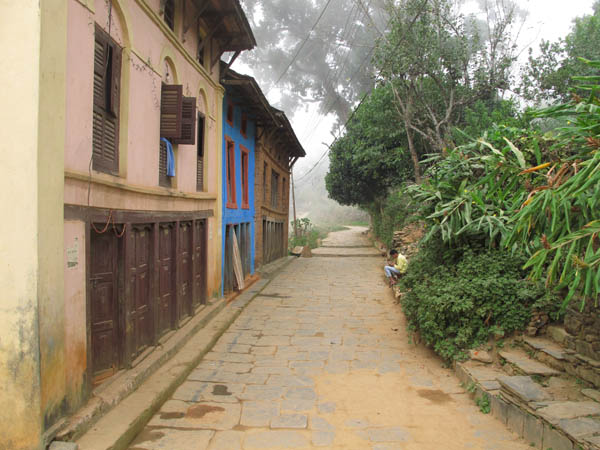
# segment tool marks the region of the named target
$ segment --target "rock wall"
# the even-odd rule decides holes
[[[570,335],[566,343],[569,348],[584,356],[600,361],[600,307],[594,305],[593,302],[588,302],[581,312],[579,308],[579,302],[573,301],[574,305],[567,310],[564,321],[564,325],[566,330]]]

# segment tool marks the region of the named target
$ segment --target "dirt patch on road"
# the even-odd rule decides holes
[[[472,400],[465,394],[455,392],[452,386],[446,386],[449,392],[439,389],[438,378],[430,390],[419,386],[419,379],[426,385],[431,382],[424,373],[418,374],[408,369],[397,373],[381,374],[375,370],[354,370],[346,375],[324,375],[316,378],[316,387],[320,400],[335,403],[335,412],[320,415],[336,428],[336,436],[332,448],[351,449],[369,448],[378,443],[397,446],[406,450],[441,449],[457,450],[472,449],[487,449],[495,428],[503,431],[503,425],[492,420],[492,428],[479,426],[479,422],[490,418],[472,410]]]
[[[450,395],[439,390],[425,390],[421,389],[417,390],[417,394],[422,397],[427,399],[435,403],[444,403],[448,402],[453,401]]]

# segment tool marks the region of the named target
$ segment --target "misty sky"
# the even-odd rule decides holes
[[[516,0],[519,6],[529,12],[527,20],[518,40],[519,48],[523,50],[522,59],[526,59],[528,47],[532,47],[534,51],[538,48],[541,39],[553,41],[568,34],[573,18],[587,14],[591,14],[594,0]],[[317,108],[314,104],[307,111],[303,110],[296,111],[293,116],[287,112],[296,133],[307,153],[306,157],[299,160],[294,169],[295,178],[299,177],[313,166],[326,149],[324,143],[330,144],[334,139],[330,132],[334,121],[334,116],[326,117],[322,116],[316,112]],[[254,76],[251,68],[236,61],[233,67],[236,71]],[[274,89],[269,92],[268,99],[272,104],[276,104],[279,97],[278,90]],[[320,164],[326,164],[325,160]]]

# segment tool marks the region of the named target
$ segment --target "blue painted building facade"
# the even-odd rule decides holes
[[[254,274],[255,248],[255,198],[254,194],[255,176],[255,153],[256,121],[247,105],[249,101],[238,95],[227,87],[223,101],[222,174],[223,183],[222,188],[223,204],[222,227],[223,238],[222,245],[222,294],[226,294],[238,288],[233,271],[233,239],[237,241],[245,277]]]

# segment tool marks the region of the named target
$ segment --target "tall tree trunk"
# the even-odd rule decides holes
[[[413,164],[415,182],[418,184],[421,182],[420,165],[418,156],[414,144],[412,132],[412,125],[410,120],[412,117],[412,99],[409,97],[405,103],[392,82],[391,87],[396,101],[394,105],[399,115],[404,122],[409,148],[409,150]]]
[[[420,165],[418,155],[415,148],[414,144],[413,137],[409,121],[405,116],[404,121],[406,132],[408,142],[409,150],[413,164],[414,174],[415,183],[420,184],[421,182]]]

